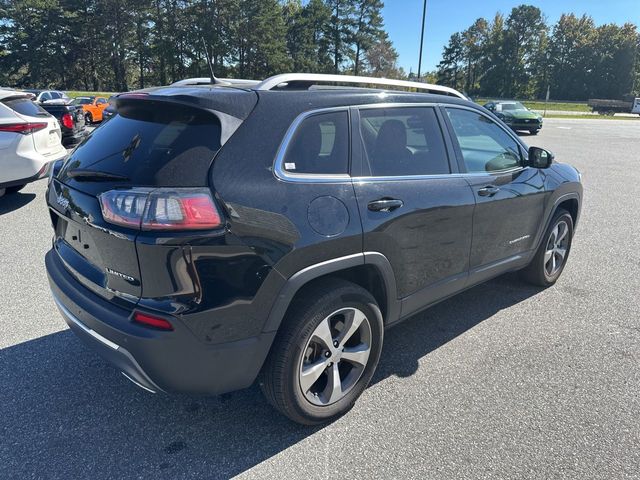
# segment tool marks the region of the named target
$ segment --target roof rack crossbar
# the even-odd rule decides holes
[[[284,84],[298,83],[302,84],[315,85],[324,83],[363,84],[395,87],[410,88],[427,91],[433,93],[448,95],[464,99],[467,99],[462,93],[452,88],[444,86],[425,83],[391,79],[359,76],[323,74],[295,73],[289,73],[272,76],[266,79],[254,87],[255,90],[272,90]]]

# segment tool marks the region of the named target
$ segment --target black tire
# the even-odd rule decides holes
[[[573,220],[570,214],[564,209],[558,209],[555,213],[530,264],[521,271],[522,276],[526,281],[535,285],[546,287],[552,286],[559,278],[565,266],[568,259],[571,247],[573,234]],[[556,227],[563,223],[567,226],[565,252],[559,265],[556,270],[556,263],[559,257],[555,250],[549,250],[550,243]],[[552,251],[550,261],[545,258],[548,251]],[[550,267],[550,262],[554,262],[552,270]]]
[[[529,132],[531,135],[537,135],[539,131],[539,129],[533,129],[529,130]]]
[[[260,386],[268,402],[285,416],[298,423],[312,425],[326,422],[349,411],[369,383],[374,373],[381,353],[384,331],[382,317],[376,301],[368,291],[355,284],[339,279],[327,279],[316,282],[295,300],[288,311],[260,375]],[[302,386],[302,371],[312,346],[312,340],[318,338],[315,334],[323,322],[332,323],[332,313],[351,310],[364,314],[363,327],[366,321],[370,349],[367,359],[352,378],[352,385],[343,391],[341,386],[339,400],[321,405],[312,403],[309,397],[321,398],[310,389],[305,393]],[[320,385],[326,381],[324,390],[331,390],[329,373],[346,367],[348,374],[340,373],[338,377],[341,383],[343,374],[348,379],[355,364],[340,357],[336,362],[323,365],[317,371],[322,372],[313,385]],[[331,353],[319,353],[313,363],[306,363],[307,367],[324,361],[329,362],[333,357],[322,360]],[[337,341],[341,334],[337,329],[331,337]],[[343,328],[347,329],[348,321],[345,316]]]
[[[93,118],[91,113],[89,112],[88,111],[85,115],[85,124],[87,125],[91,125],[93,122]]]
[[[6,188],[6,193],[8,194],[12,194],[17,193],[24,188],[25,188],[26,184],[21,184],[23,185],[18,185]]]

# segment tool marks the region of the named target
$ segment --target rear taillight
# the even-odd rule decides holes
[[[131,228],[146,230],[198,230],[219,228],[222,224],[221,216],[207,188],[160,188],[151,190],[147,189],[114,190],[103,193],[99,196],[103,216],[106,222]]]
[[[0,132],[9,132],[18,133],[26,135],[34,133],[47,127],[49,124],[42,122],[44,123],[28,123],[8,124],[0,125]]]
[[[74,123],[72,115],[70,113],[66,113],[62,116],[61,121],[62,125],[63,125],[67,128],[71,129],[74,127]]]

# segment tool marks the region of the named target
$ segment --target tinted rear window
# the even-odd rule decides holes
[[[4,101],[3,103],[13,110],[20,114],[28,116],[48,116],[47,112],[41,107],[33,102],[32,100],[25,98],[18,98]]]
[[[84,169],[115,174],[129,178],[128,184],[135,186],[207,186],[207,173],[214,156],[219,149],[221,129],[219,120],[214,115],[202,110],[160,102],[133,100],[119,104],[118,115],[95,130],[71,155],[59,177],[63,181],[67,180],[65,173],[71,169]]]

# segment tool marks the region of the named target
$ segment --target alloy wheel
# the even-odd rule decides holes
[[[558,222],[550,234],[544,256],[544,269],[547,277],[552,277],[558,273],[562,267],[567,254],[569,242],[569,237],[568,235],[569,229],[568,225],[565,220]]]
[[[335,311],[320,322],[312,334],[304,349],[299,369],[299,386],[305,398],[314,405],[325,406],[332,404],[345,397],[360,379],[367,365],[371,350],[371,326],[365,314],[357,308],[349,307]]]

